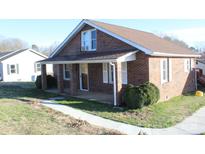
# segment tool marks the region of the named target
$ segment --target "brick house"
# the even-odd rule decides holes
[[[113,95],[113,105],[121,105],[123,92],[127,84],[138,85],[148,81],[154,83],[160,90],[160,100],[166,100],[170,98],[190,91],[194,91],[196,86],[194,69],[195,65],[195,58],[200,56],[186,48],[181,47],[173,43],[163,39],[151,33],[105,23],[91,20],[82,20],[77,26],[57,48],[51,55],[49,58],[40,62],[42,66],[42,85],[43,89],[47,89],[46,77],[46,64],[53,64],[57,71],[58,92],[64,92],[65,88],[69,90],[66,92],[73,96],[77,95],[79,91],[97,92],[104,93],[108,93]]]

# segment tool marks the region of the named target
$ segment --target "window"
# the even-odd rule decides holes
[[[95,51],[96,49],[96,45],[97,47],[96,42],[96,37],[97,39],[96,34],[96,30],[86,30],[88,31],[83,31],[81,34],[81,50],[84,51]]]
[[[19,74],[19,65],[17,64],[10,64],[12,65],[8,64],[7,65],[7,71],[8,75],[13,74]]]
[[[19,74],[19,65],[17,64],[7,64],[7,71],[8,75],[13,74]]]
[[[108,83],[108,63],[103,63],[103,83]]]
[[[35,70],[37,71],[35,72],[40,72],[41,70],[41,64],[37,63],[39,64],[34,65],[36,66]]]
[[[91,48],[92,50],[96,50],[96,30],[92,31],[91,32]]]
[[[190,72],[191,70],[191,59],[185,59],[184,62],[184,71],[186,72]]]
[[[122,82],[123,84],[127,84],[127,62],[123,62],[121,68],[122,66],[122,72],[121,70],[122,74]]]
[[[11,74],[15,74],[16,72],[16,65],[10,65],[10,72]]]
[[[64,80],[70,80],[70,65],[69,64],[65,64],[64,67]]]
[[[113,75],[113,66],[107,63],[103,63],[103,83],[108,83],[113,84],[113,78],[114,80]],[[123,62],[122,65],[122,69],[121,67],[122,71],[121,69],[122,75],[122,84],[127,84],[127,62]]]
[[[167,59],[169,58],[165,59],[162,59],[161,62],[161,82],[162,84],[168,82],[170,82],[172,79],[172,66],[171,59]]]

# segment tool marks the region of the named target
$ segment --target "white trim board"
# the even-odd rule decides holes
[[[195,55],[181,54],[176,54],[166,53],[156,52],[152,52],[154,53],[150,55],[153,56],[157,56],[162,57],[166,56],[175,57],[201,57],[201,55]]]
[[[187,57],[185,56],[192,57],[201,57],[198,55],[194,55],[176,54],[172,54],[164,52],[165,53],[151,51],[151,50],[136,43],[129,40],[106,29],[98,26],[93,23],[89,20],[85,19],[81,21],[75,28],[66,38],[51,54],[49,57],[53,57],[54,56],[61,51],[61,50],[65,45],[70,40],[82,29],[85,24],[92,26],[92,27],[105,33],[114,37],[115,38],[124,42],[142,51],[146,54],[153,56],[165,56],[182,57]]]
[[[83,60],[77,61],[79,60],[67,61],[41,61],[37,63],[44,64],[75,64],[79,63],[77,64],[90,63],[102,63],[117,62],[123,62],[132,61],[136,60],[136,55],[137,51],[133,51],[135,52],[131,52],[124,55],[116,59],[111,59],[95,60]]]

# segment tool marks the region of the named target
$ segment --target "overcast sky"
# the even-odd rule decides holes
[[[75,27],[81,20],[73,20],[70,19],[66,20],[0,20],[0,38],[10,37],[15,38],[19,38],[27,42],[31,45],[31,44],[35,44],[41,46],[47,46],[55,42],[62,42],[65,38]],[[108,22],[108,23],[120,25],[136,29],[155,33],[156,34],[167,34],[175,37],[184,41],[191,46],[198,47],[205,45],[205,20],[146,20],[127,20],[129,19],[123,20],[114,20],[109,19],[109,20],[102,19],[98,21]]]

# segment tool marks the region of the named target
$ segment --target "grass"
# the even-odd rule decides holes
[[[76,134],[115,134],[115,132],[101,128],[98,128],[89,124],[55,112],[41,106],[33,104],[37,99],[44,99],[57,96],[56,94],[48,93],[41,90],[36,89],[32,83],[10,83],[12,84],[4,83],[0,83],[0,134],[8,133],[11,134]],[[141,109],[130,110],[126,108],[120,109],[114,108],[110,105],[99,103],[99,102],[73,98],[66,98],[66,100],[58,101],[58,103],[65,104],[71,107],[79,109],[89,113],[109,119],[143,127],[158,128],[164,128],[172,126],[180,122],[185,118],[193,113],[197,110],[205,105],[205,97],[196,97],[193,93],[189,93],[189,94],[181,96],[176,97],[168,101],[159,103],[145,107]],[[32,100],[29,105],[25,100]],[[77,126],[79,125],[81,126],[74,129],[73,130],[73,126]],[[85,123],[83,125],[80,123]]]
[[[21,99],[25,98],[32,99],[46,99],[48,98],[58,96],[55,94],[46,92],[42,90],[38,89],[36,89],[34,83],[30,82],[11,83],[6,83],[2,82],[0,84],[0,100],[1,98],[8,99]]]
[[[27,135],[25,134],[34,135],[54,135],[73,134],[71,135],[80,134],[120,134],[120,133],[112,130],[108,130],[97,126],[91,125],[85,121],[75,119],[71,117],[43,106],[39,103],[38,103],[37,99],[42,98],[47,98],[56,96],[55,94],[47,93],[40,90],[35,89],[33,83],[10,83],[8,84],[4,83],[0,83],[0,134],[9,134]]]
[[[197,97],[192,93],[185,95],[176,97],[171,99],[171,100],[165,102],[161,102],[141,109],[130,110],[125,108],[123,109],[119,109],[113,108],[113,107],[106,104],[102,104],[97,102],[84,100],[81,99],[69,98],[65,101],[58,101],[58,103],[65,104],[72,107],[83,110],[83,111],[99,116],[109,119],[126,123],[143,127],[156,128],[166,128],[174,125],[180,122],[188,116],[192,115],[195,111],[204,106],[205,106],[205,97]]]

